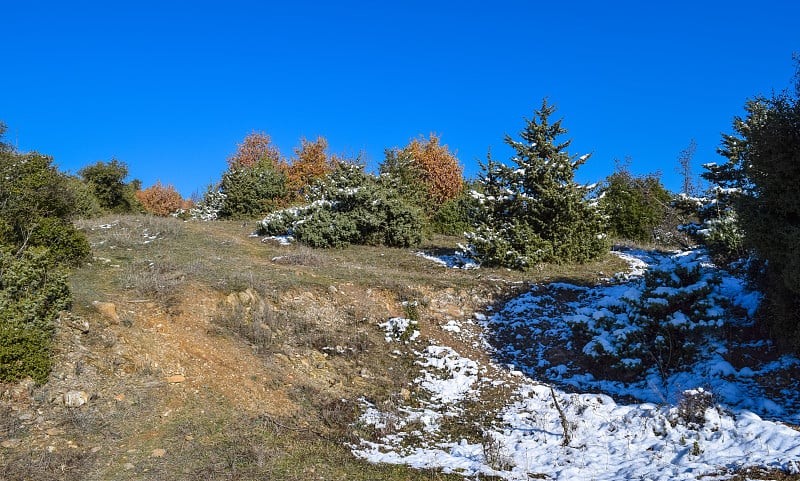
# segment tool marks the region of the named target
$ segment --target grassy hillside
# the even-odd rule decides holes
[[[82,222],[78,227],[86,233],[94,250],[92,263],[75,271],[70,280],[75,299],[72,312],[61,315],[55,346],[55,367],[49,382],[41,387],[27,382],[2,387],[0,426],[0,479],[349,479],[461,479],[435,471],[366,463],[354,457],[345,443],[355,440],[352,424],[358,417],[362,399],[385,408],[416,395],[410,382],[420,369],[409,356],[397,355],[378,324],[396,315],[416,319],[423,337],[442,337],[438,325],[453,317],[465,319],[494,300],[520,290],[528,282],[561,280],[591,284],[605,273],[622,269],[622,261],[610,256],[601,263],[576,266],[545,267],[525,274],[511,271],[444,269],[406,249],[355,247],[339,250],[314,250],[300,246],[283,246],[250,236],[254,226],[239,222],[185,223],[177,220],[140,216],[122,216]],[[457,239],[437,238],[423,249],[441,254],[452,250]]]

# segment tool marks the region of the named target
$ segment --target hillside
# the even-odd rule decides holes
[[[73,310],[61,316],[57,333],[55,368],[47,384],[20,383],[0,390],[0,479],[382,479],[547,478],[570,479],[614,479],[629,473],[654,479],[694,479],[712,473],[719,477],[798,479],[800,434],[780,423],[798,424],[794,382],[799,367],[793,358],[774,358],[785,366],[768,372],[764,367],[772,354],[755,345],[744,359],[755,358],[775,386],[751,398],[745,393],[735,399],[758,399],[765,422],[751,412],[755,405],[715,405],[730,400],[723,395],[701,409],[699,426],[670,422],[669,414],[682,406],[678,397],[657,402],[586,381],[580,372],[562,371],[551,379],[514,343],[536,332],[520,318],[520,332],[502,332],[499,312],[547,283],[575,288],[563,298],[614,296],[592,287],[622,285],[612,274],[629,270],[624,258],[610,255],[598,263],[579,266],[544,266],[525,274],[501,269],[450,269],[407,249],[358,247],[336,250],[316,250],[250,236],[254,226],[237,222],[189,222],[141,216],[121,216],[80,223],[93,248],[93,262],[72,273]],[[453,239],[438,238],[420,249],[436,258],[453,253]],[[704,425],[705,408],[718,414],[718,428]]]

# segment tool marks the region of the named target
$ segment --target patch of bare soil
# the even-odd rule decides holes
[[[184,399],[209,390],[219,394],[230,404],[250,413],[267,413],[278,416],[290,415],[296,408],[281,389],[276,387],[287,382],[288,374],[285,368],[275,363],[267,363],[248,346],[239,341],[220,335],[211,320],[224,298],[220,294],[202,286],[191,286],[177,308],[171,314],[151,303],[128,302],[127,307],[133,320],[131,328],[119,330],[119,342],[124,345],[125,354],[137,363],[146,363],[170,385],[178,398]]]

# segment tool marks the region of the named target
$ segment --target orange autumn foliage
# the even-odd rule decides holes
[[[440,145],[440,137],[431,132],[429,140],[422,136],[413,140],[401,150],[413,159],[412,164],[420,170],[430,198],[437,205],[441,205],[445,202],[456,197],[463,189],[462,169],[454,153],[450,152],[447,145]]]
[[[261,160],[269,160],[275,167],[280,166],[283,162],[279,148],[273,143],[270,136],[263,131],[257,132],[254,130],[243,139],[242,143],[237,144],[237,151],[227,159],[229,167],[252,167]]]
[[[287,177],[287,186],[289,191],[296,195],[300,195],[305,188],[309,186],[315,181],[323,177],[333,171],[338,161],[336,157],[332,156],[327,153],[328,143],[326,139],[320,136],[314,141],[309,141],[305,138],[301,139],[301,144],[294,149],[295,156],[292,160],[290,165],[285,169]]]
[[[181,196],[172,185],[163,186],[158,180],[154,185],[146,189],[137,191],[134,196],[139,201],[146,211],[161,216],[167,216],[181,209],[188,209],[192,205],[191,201],[185,200]]]

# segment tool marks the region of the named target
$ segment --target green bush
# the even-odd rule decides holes
[[[287,195],[286,175],[281,171],[268,159],[262,159],[249,166],[234,164],[224,173],[218,191],[225,197],[219,212],[220,217],[236,219],[252,219],[270,212],[281,206]]]
[[[376,177],[365,173],[362,165],[341,163],[336,170],[314,187],[309,196],[310,204],[275,212],[269,215],[257,225],[260,235],[291,235],[298,241],[313,247],[342,247],[352,244],[383,245],[394,247],[406,247],[418,244],[422,240],[423,218],[419,210],[410,204],[382,177]]]
[[[51,367],[51,345],[54,320],[60,311],[69,308],[72,300],[64,272],[53,268],[51,257],[46,249],[36,248],[26,250],[19,257],[6,248],[2,248],[0,252],[0,382],[10,382],[29,376],[39,383],[45,382]]]
[[[67,176],[60,173],[52,164],[52,158],[35,153],[20,154],[7,144],[0,142],[0,382],[9,382],[28,376],[41,383],[45,381],[50,371],[53,321],[60,311],[69,307],[71,300],[63,266],[80,263],[89,257],[90,249],[87,239],[70,224],[76,211],[74,193]],[[0,123],[0,137],[5,130],[4,124]]]
[[[445,202],[436,212],[433,216],[430,222],[430,228],[433,233],[454,236],[462,236],[466,232],[470,231],[472,227],[474,214],[477,207],[477,202],[466,190],[458,196]]]
[[[632,175],[628,169],[623,167],[607,178],[602,191],[600,204],[607,218],[607,225],[609,234],[620,239],[647,243],[659,241],[657,234],[657,230],[662,224],[667,214],[672,196],[663,186],[656,175],[638,176]]]
[[[52,263],[77,266],[88,260],[91,254],[91,248],[85,235],[79,231],[70,223],[61,219],[53,218],[44,218],[35,223],[29,241],[29,246],[47,247],[49,257]]]
[[[64,179],[74,201],[74,217],[79,218],[86,219],[98,217],[105,213],[98,199],[94,194],[92,186],[80,178],[73,176],[68,176]]]
[[[91,188],[92,192],[103,209],[118,213],[142,212],[142,209],[135,197],[135,193],[141,186],[139,180],[134,180],[126,184],[125,179],[128,175],[128,168],[126,164],[116,159],[112,159],[109,163],[99,161],[94,164],[84,167],[77,172]]]

